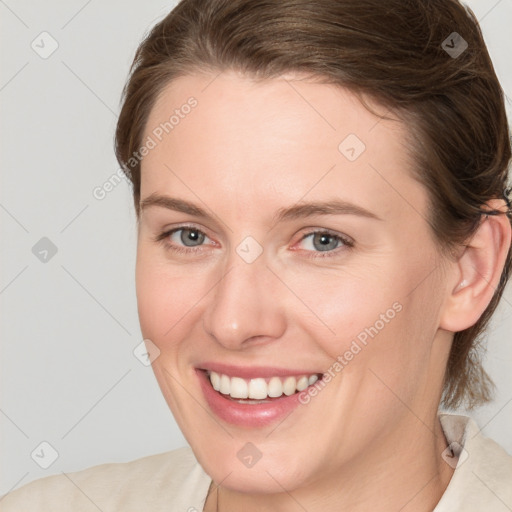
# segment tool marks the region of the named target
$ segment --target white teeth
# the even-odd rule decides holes
[[[224,374],[220,376],[220,387],[219,391],[223,394],[230,394],[230,380],[231,380],[228,376]]]
[[[217,391],[221,390],[220,389],[220,375],[215,372],[211,372],[210,375],[210,380],[214,389]]]
[[[283,387],[283,391],[285,395],[289,396],[295,393],[297,385],[297,381],[296,381],[295,377],[287,377],[284,382]]]
[[[268,397],[267,390],[268,392],[267,385],[265,379],[261,378],[250,379],[249,386],[249,398],[254,399],[263,399]]]
[[[249,396],[248,386],[245,380],[241,379],[242,378],[232,377],[230,385],[230,395],[234,398],[248,398]]]
[[[308,377],[304,376],[297,381],[297,386],[296,386],[298,391],[301,391],[307,388],[309,384]]]
[[[269,382],[268,387],[268,396],[271,397],[278,397],[282,395],[283,393],[283,385],[281,379],[278,377],[272,377]]]
[[[246,380],[239,377],[232,377],[212,371],[208,372],[210,381],[214,389],[225,395],[229,395],[233,398],[240,399],[264,400],[269,397],[274,399],[283,395],[289,396],[304,390],[310,385],[314,384],[318,379],[318,375],[314,374],[309,376],[305,375],[299,376],[289,376],[283,379],[276,376],[267,380],[263,378],[257,378]]]

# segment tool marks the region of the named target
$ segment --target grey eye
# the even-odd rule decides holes
[[[192,247],[203,244],[205,238],[205,234],[196,229],[190,228],[181,228],[179,231],[181,232],[180,236],[180,240],[185,246]]]
[[[339,239],[335,236],[327,233],[313,233],[313,245],[317,250],[322,251],[326,251],[338,248]]]

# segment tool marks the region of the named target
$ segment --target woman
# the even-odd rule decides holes
[[[1,510],[296,511],[496,511],[512,509],[512,457],[481,433],[470,418],[439,413],[439,406],[477,405],[490,400],[492,384],[479,362],[477,345],[502,295],[512,265],[507,169],[511,154],[503,96],[474,15],[455,1],[349,0],[184,0],[162,21],[157,24],[137,51],[116,132],[116,155],[133,184],[138,233],[136,281],[140,323],[159,386],[191,448],[36,481],[4,497]]]

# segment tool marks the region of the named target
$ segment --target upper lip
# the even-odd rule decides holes
[[[238,366],[215,362],[206,362],[197,366],[198,369],[212,371],[232,377],[239,377],[249,379],[261,377],[262,378],[269,378],[275,376],[279,377],[294,376],[311,375],[315,374],[320,375],[323,373],[318,371],[292,368],[294,369],[289,368],[262,366]]]

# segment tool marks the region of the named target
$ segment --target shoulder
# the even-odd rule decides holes
[[[188,446],[173,451],[145,457],[125,463],[114,463],[98,465],[81,471],[50,476],[32,482],[0,498],[0,512],[24,511],[39,512],[48,511],[57,512],[64,511],[85,512],[103,510],[113,511],[146,510],[157,511],[169,510],[169,503],[186,511],[196,509],[201,510],[211,480],[198,463],[192,451]]]
[[[472,512],[492,510],[496,512],[512,510],[512,456],[496,442],[482,434],[474,420],[465,416],[442,414],[440,419],[446,438],[456,456],[454,473],[446,490],[434,512],[461,510]]]

